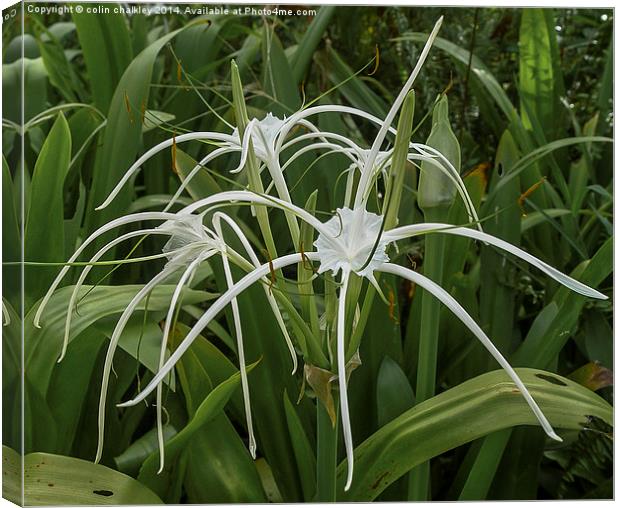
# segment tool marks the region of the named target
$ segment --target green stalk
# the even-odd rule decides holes
[[[432,397],[435,393],[441,303],[431,294],[423,290],[421,298],[421,311],[416,388],[416,403],[420,403]],[[418,189],[418,203],[423,212],[426,222],[445,222],[448,218],[456,193],[456,189],[449,179],[431,166],[423,163]],[[433,112],[433,124],[427,144],[441,151],[457,170],[460,169],[460,146],[451,128],[448,117],[448,103],[447,98],[444,94],[437,102]],[[424,275],[439,284],[442,283],[444,267],[445,243],[445,235],[430,234],[425,237]],[[425,462],[414,469],[409,477],[409,500],[428,500],[430,493],[430,462]]]
[[[243,90],[239,74],[239,70],[234,60],[231,60],[231,79],[233,98],[233,103],[236,121],[240,138],[242,141],[245,130],[249,122],[244,97]],[[255,206],[256,215],[259,226],[269,254],[273,260],[278,256],[270,226],[267,210],[265,206]],[[264,189],[258,169],[258,164],[250,141],[250,148],[246,162],[247,168],[249,189],[260,194],[264,194]]]
[[[416,404],[432,398],[435,394],[436,374],[441,304],[432,294],[424,291],[422,295],[422,303],[416,389]],[[445,236],[438,234],[429,234],[425,239],[424,275],[438,283],[442,284],[445,250]],[[409,489],[409,500],[426,501],[430,496],[430,462],[425,462],[413,470],[410,476]],[[430,222],[441,222],[446,219],[448,212],[447,208],[440,207],[428,209],[425,213],[425,221]]]
[[[321,402],[317,401],[317,487],[316,502],[336,502],[336,473],[338,441],[338,425],[333,425],[331,420],[324,406]],[[338,421],[338,410],[336,410],[337,418]],[[338,404],[334,404],[337,409]]]

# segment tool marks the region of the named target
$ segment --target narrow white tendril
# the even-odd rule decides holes
[[[163,150],[173,145],[193,140],[203,140],[218,141],[228,143],[234,143],[236,138],[230,135],[214,132],[191,132],[174,137],[164,141],[153,147],[143,154],[125,173],[106,199],[96,210],[100,210],[105,208],[111,203],[131,177],[139,170],[142,165],[152,157]]]
[[[263,264],[242,278],[216,300],[200,318],[181,343],[168,359],[165,364],[142,391],[133,399],[117,405],[120,407],[126,407],[136,405],[147,397],[174,367],[177,362],[211,320],[229,304],[231,300],[258,281],[274,270],[299,263],[304,261],[304,257],[299,252],[276,258],[270,263]],[[317,252],[307,252],[304,256],[312,261],[319,260]]]
[[[70,333],[73,313],[73,309],[76,307],[76,303],[79,292],[82,287],[87,276],[94,267],[94,265],[88,265],[82,271],[72,291],[69,302],[65,323],[64,337],[61,352],[57,361],[59,363],[64,359],[70,339]],[[136,237],[148,234],[168,234],[155,228],[145,229],[127,233],[113,240],[100,249],[89,261],[89,263],[96,263],[105,253],[126,240]]]
[[[176,286],[172,296],[166,318],[161,344],[158,368],[161,369],[165,361],[167,351],[168,339],[178,301],[183,288],[190,285],[197,268],[204,260],[201,255],[191,262],[180,278]],[[163,381],[157,385],[156,398],[156,412],[157,434],[160,461],[157,475],[163,471],[165,462],[165,444],[164,440],[162,412],[163,408]]]
[[[567,275],[558,270],[532,255],[521,249],[499,238],[477,230],[440,223],[425,223],[423,224],[409,225],[393,229],[384,233],[384,237],[389,243],[413,236],[427,233],[431,234],[442,233],[467,237],[487,243],[510,253],[529,263],[572,291],[588,297],[604,300],[609,297]]]
[[[233,152],[235,150],[225,147],[223,148],[218,148],[200,160],[185,178],[183,178],[181,184],[164,209],[164,212],[168,211],[176,202],[198,172],[211,162],[220,156]]]
[[[256,119],[252,119],[247,125],[244,133],[243,140],[241,140],[240,146],[241,152],[239,165],[234,169],[229,172],[235,174],[241,172],[246,164],[247,158],[249,151],[249,146],[253,132],[257,123]]]
[[[511,366],[478,325],[455,299],[439,285],[415,271],[386,262],[378,271],[400,276],[423,288],[434,296],[450,309],[459,320],[472,332],[506,372],[517,387],[548,436],[558,442],[563,440],[556,434],[551,425],[525,386]]]
[[[425,158],[420,160],[425,160],[435,166],[441,171],[454,183],[465,206],[470,219],[479,223],[479,218],[460,174],[441,152],[424,144],[411,142],[409,145],[410,149],[416,150],[417,154],[411,154],[411,158],[418,158],[418,156]],[[348,114],[361,117],[374,123],[379,126],[383,126],[383,120],[371,114],[359,109],[348,106],[332,105],[326,105],[324,106],[318,106],[301,111],[290,117],[288,121],[301,123],[301,118],[327,112],[334,112]],[[288,147],[299,139],[310,135],[306,134],[293,139],[284,146]],[[398,134],[394,127],[389,127],[388,132],[394,135]],[[321,135],[333,137],[333,133],[322,132]],[[440,164],[433,158],[438,158],[445,164]],[[360,153],[360,159],[363,159],[363,154]],[[477,226],[480,230],[482,226]]]
[[[380,130],[375,139],[372,146],[363,172],[359,182],[354,205],[355,208],[361,206],[364,202],[364,197],[376,158],[382,144],[395,117],[406,97],[423,65],[440,28],[443,20],[443,16],[438,19],[421,53],[417,63],[405,84],[394,102],[383,123]]]
[[[248,191],[225,191],[197,201],[179,211],[179,214],[190,214],[199,209],[222,203],[241,202],[257,204],[268,206],[282,210],[292,212],[319,232],[323,229],[323,224],[314,216],[305,210],[293,204],[272,196],[264,196]]]
[[[115,219],[103,225],[94,232],[83,242],[69,259],[66,266],[63,267],[55,279],[42,300],[35,314],[33,322],[36,328],[40,328],[40,319],[52,295],[58,287],[71,267],[71,263],[75,262],[83,251],[97,238],[103,234],[117,227],[136,222],[147,220],[170,220],[178,218],[177,214],[158,212],[141,212],[132,214]]]
[[[2,308],[3,322],[3,326],[8,326],[11,322],[10,313],[9,315],[8,309],[3,300],[2,302]]]
[[[122,333],[130,317],[143,298],[153,289],[166,278],[171,275],[174,270],[165,268],[143,287],[132,299],[118,321],[112,335],[105,359],[99,403],[98,416],[98,443],[95,461],[97,463],[100,461],[103,450],[105,417],[105,408],[110,375],[112,368],[113,357]]]
[[[256,442],[254,434],[252,418],[250,397],[243,340],[241,321],[238,303],[236,297],[233,297],[230,302],[232,310],[236,339],[243,398],[246,418],[246,422],[249,439],[248,448],[253,459],[256,459]],[[231,271],[227,255],[223,252],[222,259],[226,280],[229,291],[234,286],[234,282]]]
[[[354,460],[352,436],[347,393],[347,382],[345,358],[345,327],[346,295],[348,287],[350,272],[343,270],[341,280],[341,287],[339,293],[337,325],[337,354],[338,378],[340,402],[342,426],[348,466],[347,478],[345,487],[345,491],[348,491],[351,485],[353,477]]]
[[[254,267],[259,268],[261,264],[255,252],[246,236],[238,225],[234,221],[231,217],[221,212],[215,212],[212,220],[214,228],[217,232],[218,236],[223,239],[223,235],[220,221],[223,220],[229,225],[242,244]],[[298,366],[297,355],[292,341],[285,324],[278,305],[275,299],[271,293],[268,286],[269,282],[265,277],[263,288],[267,299],[278,324],[283,335],[292,360],[293,368],[291,374],[294,375]]]

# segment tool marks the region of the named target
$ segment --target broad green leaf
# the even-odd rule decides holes
[[[104,14],[84,12],[80,13],[73,12],[73,18],[86,65],[91,86],[93,103],[102,111],[107,112],[112,102],[112,98],[120,79],[132,58],[132,48],[125,16],[119,13],[108,13]],[[114,115],[114,111],[110,109],[110,118]]]
[[[323,67],[332,85],[337,87],[338,92],[348,100],[352,106],[359,108],[372,114],[380,118],[384,118],[387,114],[389,108],[384,99],[374,91],[358,76],[352,78],[356,70],[349,67],[343,57],[333,49],[327,49],[322,52],[317,53],[316,58],[320,66]]]
[[[186,188],[190,196],[195,200],[202,199],[222,191],[221,188],[213,176],[207,170],[211,168],[203,168],[191,179]],[[176,148],[175,164],[180,181],[183,182],[189,173],[196,167],[197,163],[193,158],[178,148]]]
[[[338,470],[338,485],[340,501],[371,501],[393,482],[416,465],[449,450],[492,432],[519,425],[537,425],[537,420],[520,393],[504,371],[494,371],[465,382],[416,406],[380,429],[355,449],[355,474],[350,490],[344,493],[343,488],[346,472],[346,463],[340,463]],[[556,375],[532,369],[516,369],[518,374],[556,430],[583,430],[589,416],[595,416],[611,424],[613,412],[611,406],[596,394],[574,382]]]
[[[68,103],[78,102],[78,96],[76,92],[78,88],[76,75],[74,69],[68,61],[63,48],[56,38],[45,37],[47,40],[38,41],[42,59],[49,77],[50,82],[60,93]]]
[[[49,262],[63,262],[65,255],[64,250],[64,199],[63,188],[71,157],[71,137],[68,125],[62,113],[58,117],[48,135],[36,162],[31,184],[25,230],[24,247],[26,261]],[[25,292],[27,307],[42,296],[53,280],[55,270],[51,268],[27,267],[25,275]]]
[[[21,245],[19,225],[15,200],[14,201],[13,183],[9,168],[5,158],[3,156],[2,161],[2,257],[5,262],[11,262],[19,261],[21,257]],[[3,276],[3,296],[15,305],[17,305],[20,295],[21,288],[20,283],[20,271],[18,266],[3,266],[2,270]]]
[[[205,469],[210,471],[210,479],[204,478],[211,488],[208,498],[196,499],[195,492],[192,502],[213,502],[227,499],[231,501],[253,499],[245,496],[252,490],[252,483],[238,484],[245,479],[242,471],[251,461],[241,442],[233,444],[234,433],[230,434],[228,421],[218,418],[240,383],[240,376],[237,372],[211,390],[209,378],[190,349],[181,361],[179,376],[192,413],[188,424],[165,444],[165,461],[163,477],[157,474],[160,459],[158,450],[151,454],[141,467],[138,478],[147,485],[157,491],[173,476],[178,464],[177,458],[182,454],[187,458],[187,474],[201,477]],[[248,458],[241,462],[231,453],[233,449],[242,451]],[[237,476],[231,474],[230,465],[237,463]],[[202,402],[196,398],[205,390],[209,393]],[[192,490],[198,490],[191,476],[183,480],[195,486]],[[203,464],[202,470],[193,471],[201,460]],[[221,457],[219,463],[210,462],[217,456]],[[230,474],[221,474],[226,470]],[[256,363],[247,368],[254,368]],[[238,446],[231,449],[232,444]],[[209,467],[204,462],[209,461]]]
[[[544,334],[533,337],[529,340],[525,340],[513,356],[513,365],[530,365],[540,368],[546,368],[561,350],[571,336],[579,318],[581,311],[588,300],[587,298],[571,292],[567,289],[561,287],[554,296],[554,302],[558,307],[558,314],[549,325]],[[591,259],[583,262],[573,271],[572,276],[593,287],[597,286],[608,277],[613,268],[612,257],[613,239],[609,238]]]
[[[283,398],[288,429],[300,476],[303,494],[303,500],[307,502],[312,500],[316,491],[316,457],[313,448],[294,406],[285,391]]]
[[[120,79],[112,82],[117,83],[110,105],[107,123],[94,167],[90,199],[87,206],[86,230],[91,233],[101,225],[120,215],[128,208],[132,193],[127,185],[108,208],[94,213],[93,209],[101,205],[120,178],[131,165],[140,147],[142,126],[140,109],[148,104],[150,86],[154,63],[159,51],[180,32],[178,30],[169,33],[154,42],[143,51],[130,63]],[[103,237],[96,241],[90,251],[94,252],[110,239],[110,235],[105,235],[107,239]],[[94,276],[100,270],[93,270]]]
[[[142,463],[158,449],[157,433],[157,429],[154,428],[149,431],[137,439],[120,455],[114,458],[115,463],[117,467],[121,472],[134,476],[138,473]],[[163,429],[164,442],[169,441],[173,436],[177,434],[177,430],[171,425],[165,425]]]
[[[318,12],[308,27],[290,61],[294,80],[297,84],[301,82],[312,60],[313,55],[321,40],[336,10],[336,6],[330,5],[325,5],[320,7]]]
[[[69,286],[56,291],[50,300],[42,316],[40,329],[34,328],[33,319],[36,305],[25,318],[24,329],[25,344],[24,342],[25,364],[30,378],[42,395],[46,393],[50,378],[61,350],[68,303],[73,287]],[[80,290],[79,299],[89,292],[88,296],[79,303],[79,313],[73,316],[71,327],[70,340],[75,340],[96,321],[108,316],[120,314],[142,286],[138,285],[126,285],[117,287],[107,286],[99,286],[91,290],[91,286],[85,286]],[[167,310],[175,285],[164,285],[154,289],[148,301],[148,311]],[[184,303],[194,303],[208,299],[211,295],[201,291],[187,290],[184,294]],[[136,311],[144,310],[145,299],[137,307]]]
[[[3,494],[12,502],[22,505],[56,505],[115,505],[138,504],[161,504],[161,500],[149,489],[132,478],[102,465],[71,457],[41,453],[26,454],[23,461],[24,471],[24,498],[22,502],[19,488],[21,459],[18,453],[3,445],[3,471],[5,471]]]
[[[391,357],[386,355],[383,360],[379,369],[377,380],[377,394],[376,392],[378,426],[382,427],[415,405],[415,399],[413,390],[405,374],[401,368]]]
[[[532,120],[530,116],[533,112],[542,129],[549,135],[557,129],[556,107],[558,100],[555,93],[555,80],[562,78],[554,75],[554,68],[550,37],[555,37],[555,33],[549,33],[543,9],[524,9],[521,14],[521,20],[519,38],[519,84],[522,102],[527,102],[529,106],[526,110],[522,103],[521,114],[525,128],[532,129]]]
[[[613,141],[611,138],[596,136],[582,136],[576,137],[566,138],[554,141],[529,152],[520,159],[511,167],[507,169],[508,174],[503,178],[489,195],[489,200],[513,179],[520,175],[522,172],[534,164],[539,160],[550,154],[555,150],[582,143],[589,143],[594,142],[609,143]]]
[[[274,30],[269,25],[265,24],[263,31],[262,45],[263,57],[263,72],[262,81],[265,92],[274,100],[268,109],[278,116],[286,115],[288,116],[299,108],[301,104],[297,87],[290,65],[285,55],[280,41]]]
[[[45,109],[47,101],[47,72],[41,58],[24,58],[9,64],[2,64],[3,113],[3,117],[19,125],[21,124],[22,94],[22,78],[23,80],[23,97],[28,97],[27,101],[23,102],[24,112],[24,120],[27,121]]]

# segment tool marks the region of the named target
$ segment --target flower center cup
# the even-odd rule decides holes
[[[366,211],[361,207],[354,210],[347,208],[337,208],[335,216],[325,222],[321,232],[314,244],[317,249],[320,260],[319,274],[331,269],[335,276],[341,269],[350,272],[354,272],[360,276],[371,277],[373,272],[384,263],[389,261],[386,251],[388,242],[381,237],[382,216]]]

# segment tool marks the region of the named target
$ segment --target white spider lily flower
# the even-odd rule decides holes
[[[356,273],[376,285],[375,272],[391,273],[415,282],[439,299],[471,330],[513,380],[545,431],[553,439],[560,439],[520,379],[483,331],[458,303],[440,286],[414,271],[390,263],[386,249],[391,243],[422,234],[455,234],[479,240],[504,250],[530,263],[568,288],[586,296],[604,299],[605,295],[575,280],[515,246],[477,230],[445,224],[421,224],[404,226],[383,232],[384,217],[366,211],[366,203],[378,171],[390,164],[390,151],[381,150],[387,134],[397,132],[391,126],[427,55],[441,24],[441,18],[435,26],[415,67],[384,120],[357,109],[344,106],[319,106],[300,111],[283,120],[271,118],[264,124],[265,133],[254,119],[246,129],[243,140],[235,140],[241,144],[242,158],[257,135],[255,152],[269,168],[279,198],[245,191],[222,192],[197,201],[181,210],[179,214],[192,214],[201,210],[210,211],[227,204],[242,203],[263,205],[288,212],[310,225],[317,233],[316,252],[296,253],[277,258],[260,266],[257,259],[251,258],[254,269],[234,284],[228,277],[228,289],[206,311],[144,389],[131,400],[118,405],[122,407],[134,405],[145,399],[170,372],[195,339],[210,322],[241,293],[273,271],[305,261],[319,262],[319,273],[331,270],[336,276],[341,271],[337,313],[337,374],[340,393],[341,417],[348,468],[345,490],[349,490],[353,477],[353,444],[347,396],[345,329],[346,296],[351,274]],[[348,207],[348,200],[335,216],[323,223],[306,211],[291,203],[282,173],[291,160],[311,149],[339,150],[360,168],[361,175],[355,193],[351,193],[352,207]],[[322,132],[309,127],[310,132],[286,142],[288,135],[295,125],[308,125],[306,117],[323,112],[337,112],[359,116],[379,125],[379,131],[370,149],[365,150],[335,134]],[[411,143],[407,159],[428,161],[449,177],[457,188],[472,220],[478,222],[476,212],[459,173],[440,152],[426,145]],[[319,139],[314,144],[299,150],[280,168],[279,156],[282,151],[305,139]],[[232,150],[233,145],[228,144],[225,149]]]
[[[562,273],[526,252],[502,240],[477,230],[445,224],[421,224],[405,226],[381,233],[382,217],[359,208],[355,210],[346,208],[338,210],[336,216],[323,223],[304,210],[282,200],[268,196],[261,196],[245,191],[233,191],[211,196],[186,207],[183,212],[190,213],[205,207],[213,208],[225,203],[243,202],[263,205],[290,211],[313,227],[318,233],[317,252],[305,253],[307,259],[320,262],[319,272],[330,270],[335,274],[342,271],[339,295],[339,308],[344,308],[350,273],[357,273],[375,284],[373,272],[387,271],[393,274],[395,269],[389,262],[386,251],[388,244],[420,234],[445,233],[469,237],[503,249],[532,264],[570,289],[593,298],[606,298],[603,294]],[[237,295],[250,285],[264,277],[266,265],[262,265],[246,276],[218,299],[196,325],[198,331],[192,330],[166,363],[156,377],[165,375],[209,321]],[[344,347],[345,333],[337,333],[338,371],[342,422],[348,462],[347,490],[351,483],[353,472],[353,452],[346,386]],[[489,339],[473,322],[456,302],[428,282],[419,283],[452,309],[507,371],[513,380],[517,375],[508,363],[494,347]],[[557,438],[550,425],[523,384],[519,382],[517,386],[550,437]],[[273,260],[273,270],[299,261],[301,254],[293,254]],[[152,381],[137,397],[123,405],[132,405],[144,399],[155,385]],[[337,330],[344,330],[344,313],[338,312]],[[408,279],[423,277],[403,271],[403,276]]]
[[[244,147],[247,153],[248,141],[251,139],[255,155],[263,162],[267,163],[277,157],[276,147],[276,143],[283,126],[286,124],[286,119],[281,119],[275,116],[270,112],[261,120],[252,120],[245,133],[243,143],[240,138],[238,128],[234,128],[232,136],[236,138],[236,145]],[[235,172],[239,171],[243,168],[239,167]]]
[[[382,217],[360,208],[354,211],[348,208],[339,208],[334,216],[323,225],[323,231],[314,243],[320,258],[319,274],[329,270],[335,275],[341,270],[348,272],[353,272],[361,276],[374,279],[372,275],[378,266],[389,260],[386,250],[388,244],[381,235]]]

